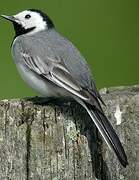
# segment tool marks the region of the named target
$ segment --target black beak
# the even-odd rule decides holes
[[[1,17],[7,20],[12,22],[16,22],[18,20],[13,16],[1,15]]]

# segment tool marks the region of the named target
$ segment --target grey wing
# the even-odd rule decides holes
[[[19,48],[22,53],[24,53],[24,54],[26,58],[26,54],[31,60],[33,57],[35,65],[31,63],[33,62],[29,60],[32,66],[37,72],[47,74],[47,78],[50,74],[52,75],[48,77],[54,76],[54,72],[56,76],[52,78],[58,78],[58,76],[61,73],[61,77],[68,79],[70,75],[70,81],[72,77],[72,81],[78,85],[87,96],[90,94],[96,98],[96,100],[99,100],[103,102],[97,90],[94,82],[91,78],[91,73],[89,68],[85,60],[76,47],[69,41],[57,33],[56,32],[52,32],[46,35],[44,32],[38,34],[36,38],[29,37],[29,39],[24,37],[20,39],[19,44]],[[43,68],[38,70],[38,68],[33,66],[39,66],[37,67],[41,68]],[[66,76],[64,77],[62,74],[62,72]],[[68,85],[68,81],[67,80],[67,85]],[[65,85],[65,83],[62,84]]]
[[[59,34],[60,33],[54,32],[56,33],[50,33],[50,37],[46,40],[49,41],[49,47],[50,45],[53,52],[53,54],[57,55],[58,54],[62,60],[62,64],[63,64],[67,67],[71,74],[74,79],[79,83],[81,87],[88,90],[89,92],[90,93],[98,99],[104,104],[104,103],[99,93],[96,88],[94,80],[92,79],[92,75],[89,67],[86,61],[77,48],[68,40]]]
[[[53,49],[50,48],[44,49],[41,48],[45,46],[41,46],[39,49],[40,51],[36,50],[39,47],[33,46],[32,50],[31,48],[28,44],[24,44],[23,41],[19,41],[18,44],[18,50],[20,55],[23,60],[24,64],[31,70],[36,73],[40,76],[44,78],[45,78],[58,86],[63,88],[65,89],[72,94],[77,96],[86,101],[90,102],[90,103],[94,101],[91,101],[92,95],[97,101],[97,97],[96,93],[90,90],[90,92],[80,80],[80,79],[79,75],[75,76],[74,72],[71,68],[67,68],[64,57],[59,57],[63,55],[59,52],[57,53],[59,56],[55,55],[56,53]],[[87,87],[88,81],[87,83],[88,80],[85,81]],[[34,42],[34,44],[38,44],[36,43]],[[81,74],[84,72],[80,73]]]
[[[74,79],[71,75],[67,68],[66,68],[64,64],[61,64],[61,62],[55,59],[53,59],[49,57],[47,57],[49,62],[49,65],[46,65],[46,61],[44,61],[37,56],[33,56],[22,49],[20,53],[25,65],[31,70],[36,73],[41,77],[45,78],[53,83],[59,87],[66,89],[66,90],[72,94],[77,96],[84,100],[88,101],[89,100],[89,96],[88,95],[80,85]]]

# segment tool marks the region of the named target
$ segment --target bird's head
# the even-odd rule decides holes
[[[46,14],[39,10],[34,9],[30,9],[21,12],[17,14],[12,16],[2,15],[1,16],[6,19],[12,22],[13,23],[16,34],[16,36],[18,36],[24,34],[32,34],[40,31],[47,30],[48,30],[54,27],[54,25],[51,19]]]

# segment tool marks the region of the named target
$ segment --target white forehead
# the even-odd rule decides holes
[[[39,13],[27,10],[23,11],[13,16],[20,19],[25,18],[26,15],[30,14],[33,19],[36,19],[34,18],[39,19],[43,20],[43,19]]]

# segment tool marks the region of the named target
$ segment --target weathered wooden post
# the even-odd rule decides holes
[[[30,101],[22,100],[6,100],[0,101],[0,179],[5,180],[84,180],[94,180],[96,175],[101,180],[135,180],[139,179],[139,86],[135,86],[131,87],[126,87],[103,89],[102,91],[103,97],[107,105],[106,113],[117,132],[124,146],[128,156],[129,166],[125,169],[121,166],[113,153],[108,148],[106,144],[102,142],[100,135],[92,123],[89,117],[82,107],[74,102],[64,103],[60,105],[48,104],[46,106],[36,105]]]

